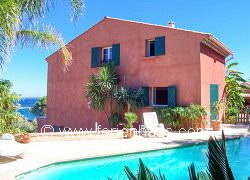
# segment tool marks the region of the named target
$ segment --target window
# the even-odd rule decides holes
[[[160,105],[165,106],[163,105],[168,105],[168,88],[166,87],[154,87],[156,88],[152,88],[152,105]]]
[[[107,64],[111,62],[112,58],[112,47],[104,47],[106,48],[102,48],[102,53],[101,64]]]
[[[146,43],[146,55],[147,57],[151,56],[155,56],[155,40],[147,40]]]

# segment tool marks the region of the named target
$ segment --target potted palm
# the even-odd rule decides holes
[[[125,125],[124,134],[124,138],[132,138],[134,134],[133,124],[137,121],[137,115],[135,113],[131,112],[126,112],[124,118],[126,120],[127,124]]]
[[[213,131],[220,131],[221,129],[221,122],[219,116],[221,110],[224,106],[226,104],[222,101],[219,101],[215,103],[214,106],[214,112],[216,115],[216,119],[214,120],[212,120],[212,125]]]
[[[19,134],[15,136],[15,140],[20,143],[26,144],[30,142],[31,140],[30,134],[26,133],[22,133],[24,134]]]

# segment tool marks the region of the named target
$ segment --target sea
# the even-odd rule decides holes
[[[21,116],[30,121],[33,121],[36,117],[30,112],[30,108],[34,106],[36,102],[41,98],[39,97],[24,97],[26,98],[21,98],[18,103],[19,104],[18,107],[18,111],[21,115]]]

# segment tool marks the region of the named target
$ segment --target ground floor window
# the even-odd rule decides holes
[[[168,105],[168,88],[166,87],[156,87],[152,88],[152,105],[162,105],[160,106]]]

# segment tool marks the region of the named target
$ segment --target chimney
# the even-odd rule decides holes
[[[169,21],[168,23],[168,27],[173,28],[175,28],[175,23],[173,21]]]

